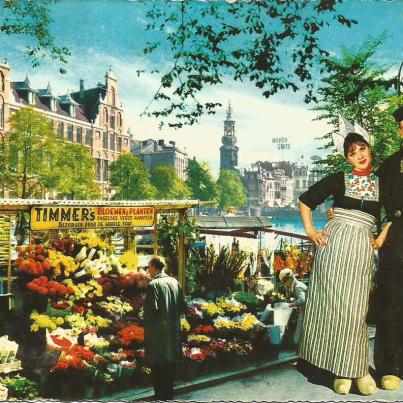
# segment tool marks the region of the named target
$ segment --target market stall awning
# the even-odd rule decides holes
[[[257,238],[258,232],[266,229],[272,226],[271,218],[266,216],[262,217],[258,216],[254,217],[228,216],[196,216],[195,221],[201,233],[206,234],[226,236],[235,236],[251,238]]]
[[[153,207],[158,211],[184,209],[196,207],[210,203],[197,200],[143,200],[139,201],[117,200],[59,200],[37,199],[0,199],[0,213],[6,213],[12,211],[30,211],[32,207],[37,206],[61,206],[59,205],[77,207],[91,206],[102,207],[115,206],[128,207]]]

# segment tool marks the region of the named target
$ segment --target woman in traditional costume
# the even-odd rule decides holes
[[[299,348],[299,357],[309,363],[334,374],[334,390],[341,394],[348,394],[354,379],[361,394],[370,395],[376,392],[376,384],[369,372],[369,351],[366,319],[370,289],[375,268],[373,245],[373,232],[380,217],[379,186],[378,178],[372,171],[372,159],[369,134],[357,124],[352,124],[340,116],[339,132],[333,135],[336,147],[353,167],[349,173],[340,172],[326,177],[312,186],[300,196],[300,211],[306,233],[317,247],[308,290],[305,315]],[[312,224],[312,211],[331,196],[333,197],[334,218],[330,220],[323,231],[317,231]],[[387,226],[378,238],[385,237]]]

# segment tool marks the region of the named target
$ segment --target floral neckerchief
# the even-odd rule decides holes
[[[373,173],[366,175],[361,176],[350,173],[349,174],[345,173],[345,196],[356,199],[362,200],[379,201],[379,181],[377,176]]]

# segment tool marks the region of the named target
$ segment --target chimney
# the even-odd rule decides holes
[[[165,145],[165,143],[163,139],[162,140],[158,140],[158,146],[164,147]]]
[[[170,143],[174,149],[175,148],[176,142],[174,141],[169,141],[169,145]]]
[[[80,79],[80,99],[82,100],[84,96],[84,80],[82,79]]]

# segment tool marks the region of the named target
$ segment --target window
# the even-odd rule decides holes
[[[107,124],[108,124],[109,117],[107,108],[104,108],[104,114],[103,112],[104,118],[104,123]]]
[[[0,128],[3,128],[4,126],[4,100],[2,96],[0,96]]]
[[[115,90],[112,86],[111,91],[111,96],[112,106],[114,106],[115,108],[116,104],[116,95]]]
[[[103,163],[103,181],[108,181],[108,165],[109,161],[108,160],[104,160]]]
[[[122,148],[122,138],[120,137],[118,137],[117,146],[117,151],[120,152],[121,152]]]
[[[103,147],[104,149],[108,149],[108,134],[109,133],[105,132],[103,134]]]
[[[70,123],[67,127],[67,140],[73,142],[73,125],[71,124]]]
[[[88,145],[92,146],[92,142],[91,129],[86,129],[85,142],[86,145]]]
[[[5,91],[5,78],[3,72],[0,71],[0,91]]]
[[[96,161],[96,179],[97,181],[101,181],[101,159],[97,158]]]
[[[64,136],[64,122],[58,122],[57,129],[57,134],[61,137],[63,138]]]
[[[122,117],[121,113],[118,113],[117,116],[117,123],[118,127],[121,127],[122,125]]]
[[[109,145],[111,150],[115,151],[116,146],[115,143],[115,136],[112,132],[110,135],[110,141]]]
[[[110,122],[111,128],[115,129],[115,116],[113,113],[111,116]]]
[[[82,127],[77,127],[76,132],[76,142],[82,144],[82,135],[83,131]]]

